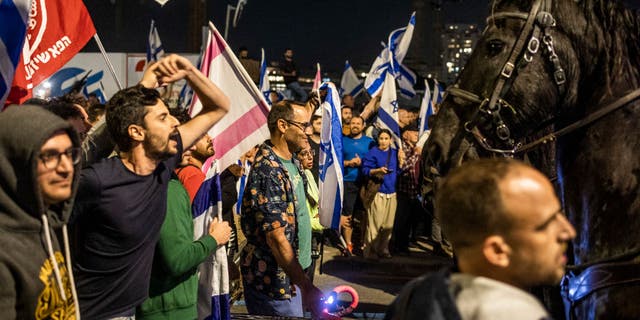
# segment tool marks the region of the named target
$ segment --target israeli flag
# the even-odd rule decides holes
[[[157,30],[155,25],[155,21],[151,19],[151,26],[148,38],[147,53],[147,63],[158,61],[164,54],[164,50]]]
[[[264,94],[266,101],[271,106],[271,102],[269,98],[270,88],[270,83],[268,77],[267,67],[267,63],[265,57],[264,49],[262,47],[261,52],[260,77],[259,90]]]
[[[398,105],[396,93],[396,85],[393,76],[389,73],[387,73],[384,81],[382,94],[380,102],[380,107],[378,111],[377,123],[380,128],[385,128],[391,131],[393,141],[395,141],[397,148],[402,148],[398,112]]]
[[[16,68],[19,62],[26,36],[32,0],[14,0],[12,1],[0,1],[0,21],[2,21],[2,25],[0,33],[0,110],[2,110],[12,85]]]
[[[425,78],[425,90],[423,98],[421,104],[419,115],[420,122],[419,133],[419,137],[421,137],[425,131],[429,130],[428,123],[428,119],[433,113],[433,107],[431,95],[428,82]]]
[[[390,72],[398,82],[401,94],[405,98],[410,99],[415,95],[415,91],[413,87],[416,82],[416,75],[408,68],[402,64],[403,60],[407,53],[412,37],[415,26],[415,12],[413,12],[407,27],[396,29],[390,33],[387,44],[383,46],[384,48],[374,61],[365,81],[364,85],[370,95],[374,96],[378,94],[382,88],[386,77],[386,73]]]
[[[321,106],[322,114],[322,123],[319,162],[320,166],[319,187],[320,200],[319,209],[320,224],[328,228],[339,230],[340,220],[340,216],[342,209],[344,188],[342,166],[343,161],[342,150],[342,126],[340,106],[340,97],[334,84],[330,82],[326,82],[321,85],[320,89],[327,89],[327,96]]]
[[[390,51],[386,49],[388,48],[383,44],[383,49],[379,55],[375,59],[366,78],[365,79],[364,86],[369,94],[369,95],[373,97],[378,95],[382,89],[383,84],[390,65],[389,60]]]
[[[340,86],[341,86],[340,92],[340,96],[344,96],[344,95],[348,94],[355,98],[359,94],[365,89],[362,82],[358,77],[355,71],[350,65],[348,59],[345,63],[345,66],[341,80]]]
[[[214,255],[209,256],[199,267],[198,298],[197,308],[198,310],[198,319],[230,319],[231,312],[230,308],[229,291],[229,276],[226,249],[225,245],[219,245]],[[199,238],[208,233],[209,226],[214,217],[218,217],[218,221],[223,221],[222,214],[222,196],[218,170],[212,170],[218,167],[214,164],[212,169],[208,170],[206,178],[198,190],[192,204],[192,209],[194,228],[194,240]]]

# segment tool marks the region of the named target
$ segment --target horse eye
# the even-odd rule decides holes
[[[487,43],[487,49],[490,56],[494,56],[500,53],[502,50],[504,46],[504,42],[500,40],[496,39],[492,39],[494,40],[489,40]]]

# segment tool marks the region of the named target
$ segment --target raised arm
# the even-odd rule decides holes
[[[164,84],[171,83],[182,79],[186,79],[187,83],[192,87],[202,104],[202,110],[188,122],[178,127],[183,143],[184,149],[188,148],[214,125],[228,112],[230,105],[230,100],[217,86],[185,58],[174,54],[165,57],[147,69],[140,84],[150,88],[154,88]]]

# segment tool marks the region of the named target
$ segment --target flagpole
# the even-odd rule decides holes
[[[321,85],[322,81],[322,76],[320,68],[320,64],[318,62],[317,65],[317,72],[320,73],[320,79],[318,85],[318,86],[315,91],[316,91],[316,93],[319,100],[320,98],[320,94],[319,89]]]
[[[94,40],[95,40],[110,71],[117,85],[119,90],[123,90],[123,87],[115,72],[115,70],[110,60],[107,55],[105,50],[97,33],[97,31],[94,35]]]

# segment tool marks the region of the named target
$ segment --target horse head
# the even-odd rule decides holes
[[[437,186],[434,181],[465,161],[481,157],[502,156],[528,158],[532,164],[551,177],[557,177],[557,185],[565,211],[578,232],[573,244],[573,274],[586,270],[580,277],[565,283],[581,283],[585,303],[575,308],[577,300],[569,297],[578,318],[639,318],[640,306],[627,304],[622,297],[640,295],[640,277],[624,277],[625,272],[611,272],[611,266],[639,271],[640,251],[640,159],[640,101],[640,20],[636,13],[611,0],[493,0],[487,25],[472,54],[455,84],[448,88],[423,153],[423,180],[427,185],[422,192],[433,190],[428,185]],[[600,281],[606,290],[587,283],[593,274],[617,275]]]
[[[560,184],[568,183],[573,185],[560,187],[563,199],[574,224],[585,224],[588,217],[579,217],[584,212],[599,211],[595,206],[607,206],[587,199],[600,190],[586,190],[574,179],[568,182],[561,176],[578,177],[584,174],[576,164],[581,162],[593,172],[593,155],[599,152],[605,158],[615,151],[607,146],[606,135],[601,134],[626,120],[615,121],[603,120],[575,130],[560,141],[557,157],[555,153],[556,136],[547,134],[570,125],[602,109],[602,105],[609,103],[638,87],[640,62],[640,21],[635,13],[615,1],[593,0],[554,1],[550,0],[495,0],[491,4],[487,25],[472,54],[455,84],[448,88],[434,122],[431,134],[423,152],[425,181],[435,180],[463,162],[475,158],[497,156],[528,157],[534,165],[551,177],[558,175]],[[583,225],[584,233],[578,236],[576,247],[577,261],[609,254],[593,249],[589,233],[595,231],[589,226]],[[588,182],[600,186],[604,183],[617,184],[605,173],[594,173],[594,180]],[[639,152],[640,142],[636,138],[629,143],[630,153]],[[637,113],[634,119],[630,129],[638,129]],[[620,170],[603,164],[602,170]],[[634,159],[633,169],[640,165]],[[614,247],[601,250],[616,251]]]

